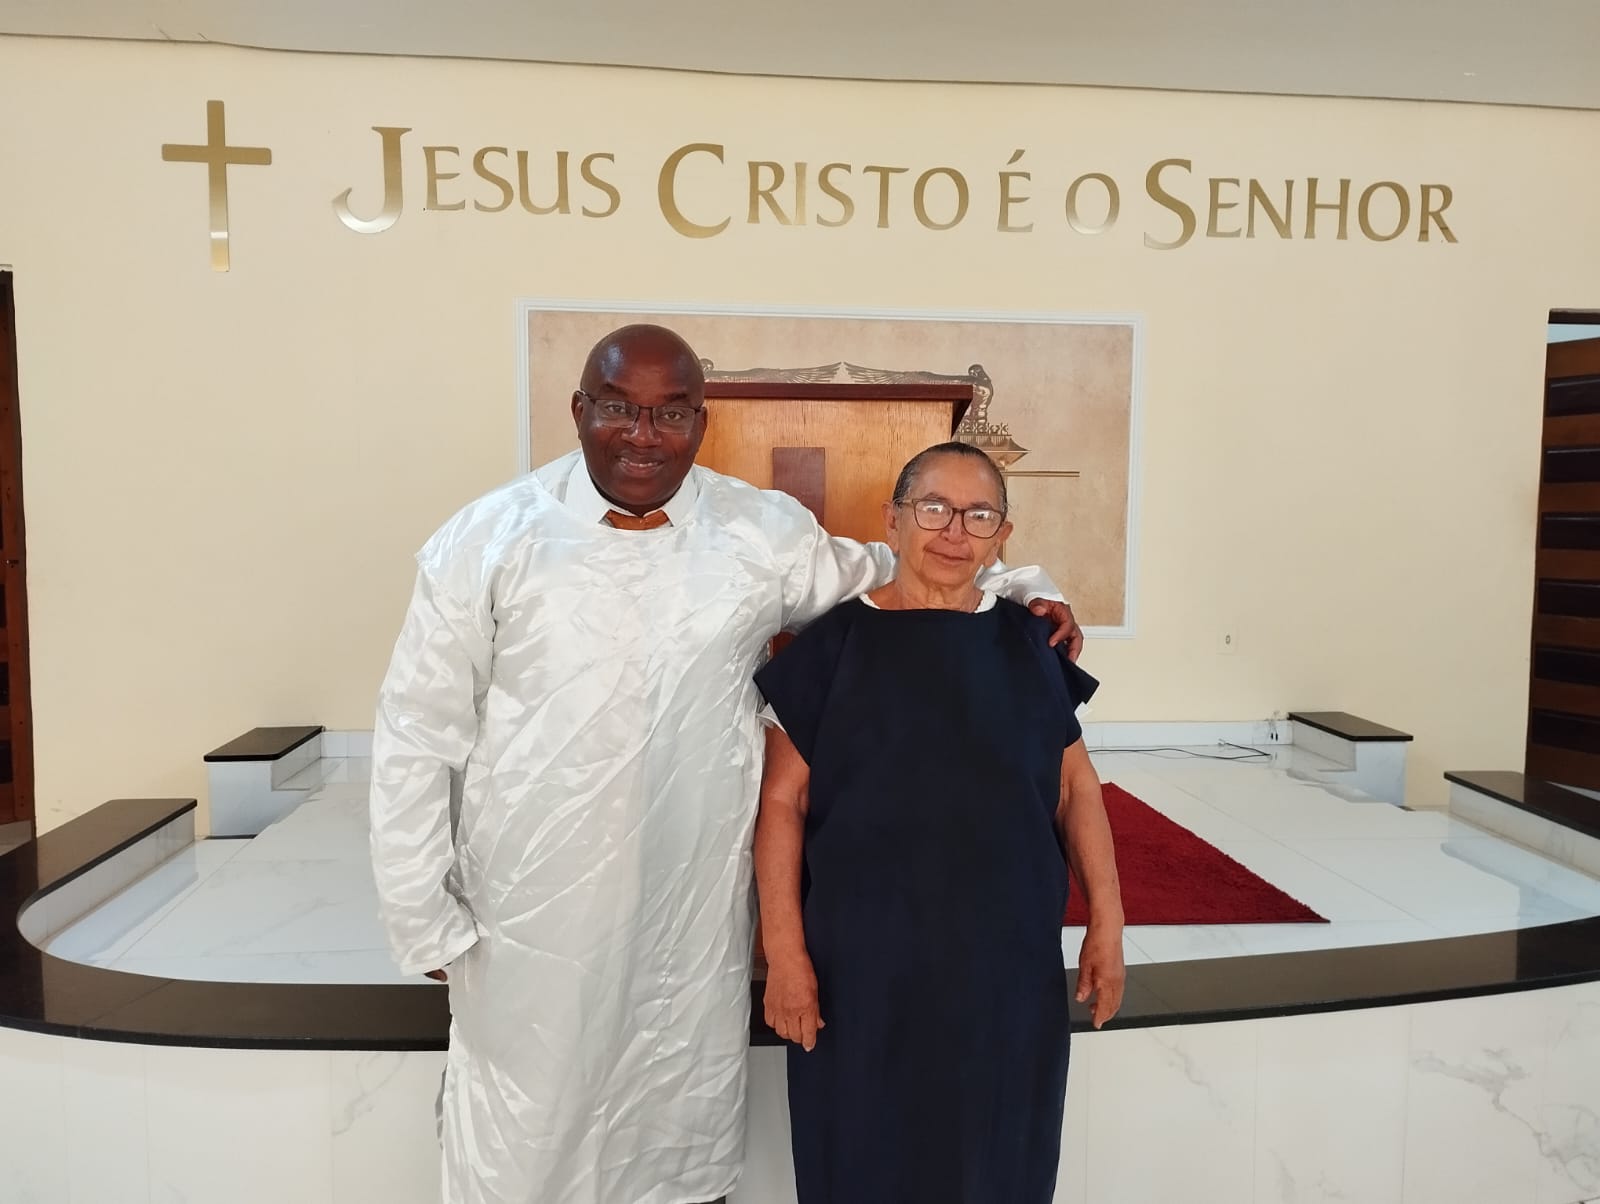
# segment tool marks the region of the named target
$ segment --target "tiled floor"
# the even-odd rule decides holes
[[[1328,918],[1329,924],[1139,927],[1126,930],[1126,960],[1135,963],[1406,941],[1542,924],[1600,913],[1600,882],[1437,811],[1410,811],[1352,793],[1324,773],[1330,765],[1301,750],[1279,747],[1267,759],[1222,761],[1192,754],[1239,756],[1237,749],[1195,749],[1189,753],[1095,752],[1100,776],[1122,786]],[[289,817],[252,840],[201,841],[55,937],[48,948],[60,957],[149,974],[242,981],[423,982],[400,977],[384,948],[367,854],[365,761],[323,762],[329,780]],[[1075,961],[1081,929],[1062,934],[1068,961]]]

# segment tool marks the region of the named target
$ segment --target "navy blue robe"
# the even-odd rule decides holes
[[[1045,644],[1052,625],[1004,599],[988,612],[878,611],[858,601],[843,604],[813,624],[757,675],[758,685],[811,770],[803,879],[804,936],[818,979],[823,1028],[811,1053],[791,1045],[787,1070],[799,1204],[1050,1204],[1060,1151],[1068,1053],[1068,994],[1061,942],[1068,870],[1054,825],[1063,749],[1081,737],[1073,710],[1093,692],[1095,681]]]

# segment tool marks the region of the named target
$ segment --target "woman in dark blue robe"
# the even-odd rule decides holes
[[[1070,860],[1075,881],[1088,893],[1091,917],[1079,965],[1079,999],[1093,995],[1096,1026],[1116,1011],[1122,990],[1121,909],[1109,828],[1075,714],[1096,683],[1048,645],[1049,624],[974,584],[1007,535],[1004,482],[984,453],[957,442],[927,450],[907,465],[885,510],[888,538],[901,562],[896,581],[819,619],[757,675],[772,723],[755,844],[767,968],[766,1019],[792,1045],[787,1073],[799,1204],[1050,1204],[1059,1157],[1068,1057],[1068,990],[1061,941]]]

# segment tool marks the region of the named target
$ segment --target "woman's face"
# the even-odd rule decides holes
[[[995,473],[984,463],[972,457],[951,454],[937,456],[928,462],[915,478],[907,504],[885,503],[886,541],[900,559],[898,576],[915,584],[947,591],[972,586],[981,571],[995,562],[1001,545],[1012,530],[1011,522],[1005,522],[989,537],[975,537],[966,530],[963,513],[948,514],[950,524],[941,530],[927,530],[919,525],[913,502],[943,501],[948,511],[986,510],[998,513],[1001,505]]]

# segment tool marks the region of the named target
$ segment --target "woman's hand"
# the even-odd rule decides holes
[[[814,1049],[817,1031],[826,1026],[819,1013],[817,980],[809,957],[802,955],[775,963],[769,962],[764,1000],[766,1022],[783,1039],[800,1045],[808,1052]]]
[[[1091,1017],[1094,1028],[1099,1029],[1120,1010],[1126,978],[1120,924],[1096,926],[1091,920],[1080,951],[1076,999],[1081,1003],[1094,996]]]

